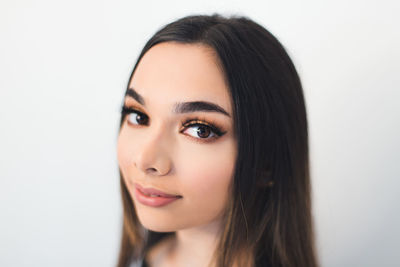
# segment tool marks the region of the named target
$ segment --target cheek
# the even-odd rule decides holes
[[[130,140],[128,137],[126,129],[125,131],[123,125],[118,136],[117,143],[117,157],[120,167],[128,166],[130,159],[132,153],[128,152],[131,151],[130,147],[132,146],[131,141],[132,143],[132,137]]]
[[[197,153],[198,154],[191,153],[191,156],[186,155],[185,160],[180,166],[185,166],[181,173],[182,175],[182,185],[183,193],[186,194],[186,199],[200,208],[213,209],[217,212],[224,207],[228,196],[228,188],[230,183],[231,183],[234,170],[236,153],[232,143],[227,143],[220,147],[215,147],[212,151],[204,150]]]
[[[119,167],[123,175],[123,177],[127,177],[126,175],[128,171],[128,167],[132,164],[132,149],[129,148],[133,145],[129,143],[129,138],[127,138],[127,136],[126,132],[121,129],[117,142],[117,158]]]

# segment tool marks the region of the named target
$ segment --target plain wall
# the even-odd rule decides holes
[[[281,41],[294,61],[303,83],[309,122],[314,211],[318,253],[323,267],[399,266],[400,230],[399,195],[400,105],[400,62],[399,5],[397,1],[181,1],[46,1],[0,0],[0,266],[114,266],[117,259],[122,218],[116,148],[120,106],[130,73],[142,47],[150,36],[163,25],[184,15],[219,12],[224,15],[238,14],[248,16],[268,29]]]

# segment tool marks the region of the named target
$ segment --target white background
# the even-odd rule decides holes
[[[399,5],[397,1],[219,1],[99,1],[1,0],[0,5],[0,266],[115,266],[118,253],[122,212],[119,193],[116,142],[121,101],[130,73],[144,43],[163,25],[184,15],[218,12],[224,15],[238,14],[248,16],[268,29],[281,41],[294,61],[303,82],[309,119],[312,177],[318,253],[322,266],[400,266],[399,252],[400,246],[400,169],[399,165],[400,107],[400,34]]]

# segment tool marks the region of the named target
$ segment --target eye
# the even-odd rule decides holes
[[[134,109],[129,107],[123,106],[121,114],[125,117],[126,115],[129,124],[140,125],[143,123],[147,123],[148,119],[148,117],[144,114]],[[136,123],[135,120],[139,121],[139,123]]]
[[[187,132],[191,133],[189,135],[196,139],[201,139],[198,141],[207,141],[218,138],[224,134],[219,128],[209,123],[202,121],[198,119],[189,119],[188,121],[182,124],[182,125],[186,130],[180,131],[183,132]]]

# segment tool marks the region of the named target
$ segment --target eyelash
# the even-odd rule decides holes
[[[211,142],[208,140],[212,140],[217,139],[224,135],[227,132],[223,130],[222,131],[222,127],[216,125],[216,123],[207,122],[206,120],[196,116],[189,118],[182,122],[181,126],[186,128],[190,128],[195,126],[199,126],[204,127],[210,129],[213,134],[214,132],[214,137],[208,138],[210,137],[204,138],[198,138],[190,136],[189,137],[193,138],[197,141],[202,143],[207,142]],[[131,113],[135,113],[139,115],[143,115],[147,118],[149,117],[148,116],[142,112],[133,107],[129,107],[124,105],[122,108],[121,114],[122,114],[124,120],[125,120],[125,116]],[[128,122],[129,126],[130,125],[132,124]]]

